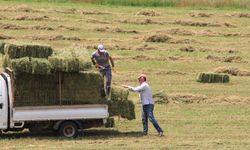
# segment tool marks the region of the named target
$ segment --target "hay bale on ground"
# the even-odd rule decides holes
[[[228,83],[229,81],[229,75],[225,74],[210,73],[206,73],[202,72],[204,73],[199,73],[197,77],[197,81],[203,83]]]
[[[21,45],[9,44],[5,44],[4,51],[4,53],[10,57],[12,59],[24,57],[28,57],[43,58],[47,58],[52,55],[53,51],[53,49],[52,48],[48,46],[36,45]]]

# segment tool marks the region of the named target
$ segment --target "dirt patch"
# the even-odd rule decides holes
[[[244,70],[234,67],[220,67],[213,70],[216,70],[213,72],[218,73],[225,73],[230,74],[234,76],[250,76],[250,71],[246,70]]]
[[[0,40],[11,39],[15,39],[12,37],[1,34],[0,35]]]
[[[189,52],[194,52],[195,50],[196,49],[191,46],[187,46],[189,47],[182,47],[181,46],[180,51]]]
[[[17,16],[10,19],[13,20],[29,20],[38,21],[49,20],[49,17],[45,15],[43,16],[34,16],[20,15],[22,16]]]
[[[154,34],[156,35],[151,35],[144,38],[145,41],[148,42],[152,42],[163,43],[171,41],[172,39],[170,36],[162,34]]]
[[[188,14],[192,17],[210,17],[214,14],[209,13],[195,12],[191,13]]]
[[[160,16],[160,13],[157,12],[153,10],[142,10],[136,13],[136,15],[150,16]]]

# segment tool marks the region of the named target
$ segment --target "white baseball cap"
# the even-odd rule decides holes
[[[98,45],[98,49],[100,52],[104,52],[105,50],[103,45],[101,44]]]

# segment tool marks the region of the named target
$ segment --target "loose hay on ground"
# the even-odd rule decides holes
[[[215,69],[215,73],[225,73],[230,74],[236,76],[250,76],[250,71],[246,70],[244,70],[234,67],[220,67]]]

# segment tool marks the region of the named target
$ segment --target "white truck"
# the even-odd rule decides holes
[[[108,119],[109,115],[108,110],[108,106],[104,104],[79,105],[63,106],[60,105],[56,106],[38,106],[14,107],[13,102],[14,89],[11,72],[10,74],[8,71],[0,73],[0,133],[4,132],[13,131],[21,131],[24,129],[28,129],[32,132],[40,132],[44,131],[51,130],[58,132],[61,136],[70,137],[76,137],[81,130],[92,127],[96,127],[104,125]]]

